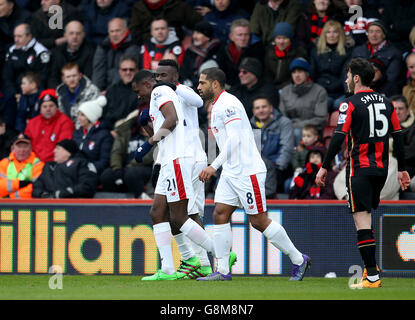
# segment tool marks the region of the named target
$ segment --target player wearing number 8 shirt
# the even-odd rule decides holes
[[[216,67],[203,70],[200,75],[198,89],[204,101],[213,103],[210,126],[220,150],[219,154],[215,160],[199,174],[199,179],[205,183],[221,166],[223,168],[215,193],[215,207],[213,215],[214,223],[214,244],[217,261],[217,270],[210,275],[196,279],[204,281],[219,281],[232,279],[229,268],[228,260],[232,244],[232,232],[230,222],[231,214],[239,207],[243,207],[253,227],[260,231],[273,245],[289,256],[294,266],[291,280],[301,280],[309,266],[311,261],[309,257],[300,253],[293,244],[282,226],[269,218],[266,211],[265,188],[266,167],[257,148],[251,126],[243,105],[236,97],[224,90],[226,79],[224,72]]]
[[[354,94],[339,105],[339,112],[338,125],[332,138],[323,164],[316,177],[316,181],[320,186],[324,185],[327,172],[332,160],[339,151],[345,138],[348,150],[348,161],[346,169],[346,183],[348,195],[348,204],[353,217],[357,232],[357,243],[365,268],[361,283],[354,285],[355,287],[374,288],[381,286],[379,271],[376,264],[374,231],[372,227],[371,210],[378,207],[380,200],[380,193],[387,179],[389,154],[388,145],[389,135],[392,135],[397,156],[398,164],[398,179],[402,189],[406,189],[410,181],[408,173],[404,169],[404,151],[400,123],[392,104],[388,99],[372,90],[369,86],[374,76],[373,66],[366,60],[359,58],[354,58],[348,66],[346,82],[349,92]]]

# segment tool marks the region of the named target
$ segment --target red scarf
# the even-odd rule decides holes
[[[386,46],[386,40],[384,40],[384,41],[377,46],[378,47],[374,47],[368,42],[367,41],[367,46],[369,51],[371,55],[373,55],[378,51],[384,47]]]
[[[127,29],[127,31],[124,37],[118,44],[114,44],[114,43],[110,41],[112,47],[115,52],[119,47],[121,47],[124,42],[125,42],[130,33],[129,29]]]
[[[161,0],[157,3],[151,3],[147,0],[144,0],[145,4],[148,6],[150,10],[156,10],[163,6],[167,1],[168,0]]]
[[[327,22],[329,17],[326,14],[323,18],[319,18],[317,14],[313,14],[311,18],[311,36],[310,38],[312,42],[319,36],[320,36],[321,33],[325,23]]]
[[[242,50],[238,50],[238,49],[234,43],[235,42],[231,41],[228,46],[228,50],[231,56],[233,64],[237,64],[237,62],[238,62],[242,52]]]
[[[292,44],[290,42],[290,44],[287,48],[282,51],[278,48],[279,47],[275,45],[274,48],[275,55],[279,58],[284,58],[288,53],[290,49]]]

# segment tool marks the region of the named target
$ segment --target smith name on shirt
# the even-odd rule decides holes
[[[368,94],[362,97],[361,100],[363,103],[367,103],[371,101],[375,101],[384,102],[384,97],[376,93],[372,93],[374,94]]]

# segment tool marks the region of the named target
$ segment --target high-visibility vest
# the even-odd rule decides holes
[[[7,177],[10,179],[28,180],[31,181],[33,180],[32,173],[33,166],[40,162],[39,158],[35,158],[33,162],[34,163],[27,163],[25,167],[19,172],[17,172],[14,162],[11,161],[7,169]]]

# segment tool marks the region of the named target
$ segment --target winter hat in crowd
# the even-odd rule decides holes
[[[239,66],[239,69],[244,69],[252,73],[259,79],[261,78],[262,74],[262,65],[261,61],[255,58],[251,57],[245,57],[241,62]]]
[[[386,38],[387,32],[386,28],[384,24],[381,20],[376,20],[374,21],[369,23],[369,24],[367,28],[368,29],[372,26],[377,26],[381,29],[385,36]]]
[[[383,61],[378,58],[371,58],[373,59],[369,59],[368,61],[381,72],[382,75],[385,75],[386,71],[385,65]]]
[[[301,69],[307,72],[308,73],[310,73],[310,66],[306,59],[302,58],[295,58],[291,63],[289,67],[291,73],[295,69]]]
[[[75,141],[70,139],[65,139],[60,141],[56,144],[58,145],[65,149],[67,151],[72,155],[73,155],[79,151],[78,147]]]
[[[106,97],[102,95],[97,98],[98,99],[87,101],[81,104],[78,111],[83,113],[88,120],[92,123],[94,124],[99,120],[102,115],[103,111],[103,107],[106,105],[107,101]]]
[[[290,39],[291,40],[293,40],[294,34],[294,33],[293,29],[289,23],[285,22],[279,22],[281,23],[277,23],[274,28],[273,37],[274,38],[278,36],[284,36]]]
[[[41,92],[38,99],[39,101],[39,105],[41,106],[43,102],[49,101],[53,101],[57,106],[58,104],[57,95],[55,90],[53,89],[46,89]]]
[[[214,30],[213,31],[213,27],[209,22],[205,21],[200,21],[202,22],[197,23],[194,28],[193,31],[195,31],[199,32],[203,34],[210,39],[212,39]]]

